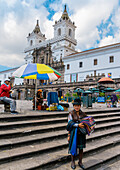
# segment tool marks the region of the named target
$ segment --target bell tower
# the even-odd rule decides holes
[[[58,59],[56,60],[60,60],[61,55],[63,59],[64,55],[65,56],[70,54],[76,52],[75,49],[76,44],[77,46],[77,42],[75,38],[75,27],[76,29],[75,23],[70,20],[72,19],[70,19],[68,14],[66,4],[64,7],[64,10],[61,17],[57,22],[56,20],[54,26],[53,24],[54,30],[54,39],[56,39],[57,43],[53,45],[54,56]],[[58,53],[59,50],[59,55]]]
[[[46,39],[44,34],[42,34],[40,28],[39,24],[39,20],[37,20],[37,23],[33,31],[31,32],[33,33],[29,33],[27,38],[28,42],[28,48],[30,46],[34,46],[42,42],[42,41],[46,41],[44,40]]]
[[[31,32],[33,33],[29,33],[27,39],[28,43],[27,48],[30,49],[32,48],[33,49],[37,46],[42,42],[46,40],[45,35],[41,33],[40,26],[39,25],[39,21],[38,19],[35,27],[33,31]],[[30,52],[25,56],[24,60],[25,58],[25,62],[26,64],[31,63],[33,62],[33,58],[32,53],[33,50],[27,50]]]

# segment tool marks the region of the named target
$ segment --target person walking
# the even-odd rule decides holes
[[[85,169],[83,163],[82,164],[83,152],[83,148],[87,147],[86,146],[86,131],[85,127],[83,123],[80,123],[82,119],[83,118],[87,116],[84,112],[81,111],[81,100],[78,98],[74,100],[73,106],[74,110],[69,113],[68,117],[68,121],[67,130],[69,131],[68,136],[69,147],[69,151],[71,154],[71,168],[74,169],[76,168],[75,161],[75,157],[77,154],[77,148],[79,148],[79,160],[78,165],[83,169]]]
[[[117,106],[118,99],[116,95],[117,94],[112,94],[111,97],[112,107],[117,107],[116,104]]]
[[[10,89],[11,91],[10,81],[9,80],[5,80],[4,82],[5,83],[1,85],[0,88],[0,100],[4,101],[5,103],[9,103],[10,104],[11,114],[18,114],[18,112],[14,110],[16,110],[16,101],[14,99],[10,98]]]

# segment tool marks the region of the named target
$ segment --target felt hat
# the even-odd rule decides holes
[[[81,107],[81,102],[80,98],[76,98],[75,100],[74,98],[73,106],[76,105],[80,105]]]

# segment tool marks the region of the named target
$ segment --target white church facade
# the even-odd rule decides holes
[[[47,45],[50,45],[51,47],[52,55],[54,60],[60,60],[60,58],[64,58],[65,56],[76,52],[75,47],[77,44],[77,42],[75,38],[75,29],[76,27],[74,22],[72,22],[68,15],[66,8],[66,4],[65,7],[65,8],[63,13],[61,17],[57,22],[56,20],[54,26],[53,24],[54,32],[54,37],[51,39],[47,40],[44,34],[42,34],[39,25],[38,20],[35,28],[32,33],[29,33],[27,39],[28,43],[27,47],[26,47],[24,52],[26,53],[26,58],[25,56],[26,63],[30,63],[33,62],[33,58],[32,53],[34,49],[38,49],[42,47],[47,47]]]

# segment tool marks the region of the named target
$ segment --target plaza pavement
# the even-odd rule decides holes
[[[16,109],[19,113],[26,114],[29,112],[33,112],[31,113],[33,114],[37,112],[45,112],[43,111],[33,111],[32,108],[32,101],[28,100],[16,100]],[[105,110],[109,110],[120,109],[120,107],[116,108],[107,108],[106,103],[94,103],[93,102],[92,107],[86,108],[81,106],[82,111],[96,111]],[[74,108],[73,107],[72,103],[69,103],[69,106],[68,111],[70,111]],[[4,106],[2,105],[0,105],[0,113],[3,113],[4,111]]]

